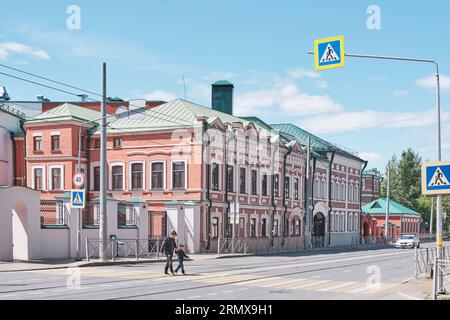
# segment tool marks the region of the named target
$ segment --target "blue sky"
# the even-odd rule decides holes
[[[427,160],[435,160],[436,148],[435,95],[432,82],[433,66],[425,64],[354,59],[348,58],[345,68],[319,72],[313,72],[313,58],[305,53],[313,48],[314,39],[344,34],[347,53],[381,54],[435,59],[440,63],[442,72],[443,154],[447,160],[450,156],[450,108],[449,104],[450,80],[449,43],[450,29],[447,25],[450,3],[446,1],[368,1],[358,0],[336,1],[228,1],[194,0],[107,1],[46,1],[33,2],[17,0],[1,3],[2,17],[0,24],[0,63],[21,68],[100,93],[100,63],[108,62],[108,95],[125,98],[171,99],[177,97],[184,98],[182,78],[187,80],[187,100],[210,106],[210,84],[216,80],[226,78],[235,84],[235,115],[257,115],[268,122],[292,122],[330,141],[357,151],[370,161],[370,166],[383,168],[389,156],[411,146]],[[71,100],[70,96],[10,79],[0,75],[0,84],[5,85],[14,100],[34,100],[36,95],[42,94],[53,100]],[[381,30],[369,30],[366,25],[368,5],[377,5],[381,10]],[[81,10],[81,29],[69,30],[65,24],[69,16],[66,12],[68,5],[78,5]]]

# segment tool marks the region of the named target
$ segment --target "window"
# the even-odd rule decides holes
[[[334,213],[331,213],[330,224],[330,231],[332,232],[336,231],[334,230],[335,228],[335,222]]]
[[[347,218],[347,231],[349,232],[353,230],[353,218],[352,214],[349,214]]]
[[[163,189],[164,187],[164,163],[162,162],[156,162],[151,164],[151,189]]]
[[[354,193],[354,200],[355,202],[359,202],[359,190],[358,186],[355,186]]]
[[[58,151],[60,151],[60,136],[58,135],[52,135],[51,138],[51,148],[53,152]]]
[[[215,163],[213,163],[212,166],[212,190],[218,191],[219,189],[219,164]]]
[[[300,219],[296,219],[293,225],[294,227],[294,232],[293,232],[295,236],[300,236],[301,234],[301,228]]]
[[[114,191],[123,190],[123,166],[112,166],[112,190]]]
[[[284,190],[285,198],[290,198],[290,177],[287,177],[286,175],[284,182]]]
[[[276,197],[279,197],[279,174],[275,174],[274,177],[274,193]]]
[[[262,237],[266,237],[267,235],[267,218],[262,218],[261,221],[261,235]]]
[[[240,168],[240,193],[245,194],[246,192],[246,169],[244,168]]]
[[[279,235],[279,224],[277,219],[274,220],[273,231],[273,236],[275,236],[275,237]]]
[[[35,168],[34,171],[34,189],[37,190],[43,190],[43,184],[44,186],[43,177],[43,169],[41,168]]]
[[[334,230],[335,232],[339,232],[339,213],[335,213],[335,219]]]
[[[250,222],[251,233],[251,237],[256,237],[256,218],[252,218]]]
[[[263,174],[262,176],[261,187],[261,192],[262,196],[267,196],[267,182],[268,184],[267,178],[267,174]]]
[[[295,200],[299,200],[299,178],[295,178],[294,181],[294,198]]]
[[[228,192],[234,192],[234,167],[230,165],[228,165],[227,170],[227,188]]]
[[[42,150],[42,136],[35,136],[33,139],[33,148],[34,152],[41,152]]]
[[[344,201],[346,200],[345,187],[345,183],[342,183],[341,186],[341,200]]]
[[[359,215],[356,213],[355,212],[354,219],[354,231],[358,231],[359,229]]]
[[[121,148],[122,146],[122,138],[114,138],[113,143],[113,147],[116,148]]]
[[[213,217],[212,220],[211,236],[213,239],[217,239],[219,234],[219,218],[215,217]]]
[[[256,170],[252,170],[251,173],[251,194],[253,195],[257,195],[257,172]]]
[[[144,172],[143,163],[132,163],[131,166],[131,188],[132,190],[143,189],[143,176]]]
[[[319,180],[315,179],[317,180],[314,180],[313,193],[314,191],[314,198],[319,198],[320,196],[320,184]]]
[[[327,194],[326,181],[324,180],[322,180],[321,185],[321,197],[322,199],[326,199],[327,198]]]
[[[349,201],[352,202],[353,202],[354,199],[353,198],[354,193],[353,192],[353,186],[354,185],[350,184],[348,193],[349,197]]]
[[[62,190],[62,186],[61,179],[62,179],[61,172],[61,168],[52,168],[51,171],[51,182],[52,190]]]
[[[96,149],[100,149],[101,146],[100,139],[94,139],[94,148]]]
[[[340,219],[340,231],[343,232],[345,231],[345,217],[344,213],[342,213]]]
[[[179,162],[173,162],[172,165],[172,188],[175,189],[185,189],[185,162],[177,161]]]
[[[93,191],[99,191],[100,189],[100,166],[97,166],[93,168],[94,172],[93,170],[94,178],[93,176],[94,183],[94,187]]]

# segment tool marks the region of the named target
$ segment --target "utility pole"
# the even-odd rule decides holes
[[[431,204],[430,221],[429,229],[430,235],[433,233],[433,221],[434,207],[435,203],[434,205],[434,197],[432,197],[431,200],[432,201]]]
[[[82,211],[78,207],[77,212],[77,226],[76,247],[76,260],[80,260],[81,258],[81,219]],[[79,129],[78,144],[78,158],[77,169],[77,173],[81,173],[81,142],[82,132],[82,128],[81,124]],[[88,255],[87,251],[85,255]]]
[[[389,214],[390,196],[390,164],[389,162],[387,169],[387,201],[386,208],[385,227],[385,233],[386,241],[389,241]]]
[[[307,218],[306,225],[310,238],[309,242],[311,246],[312,241],[312,237],[311,228],[312,221],[310,219],[310,198],[309,198],[311,194],[310,191],[310,172],[311,144],[311,139],[312,138],[308,137],[307,157],[306,166],[306,182],[305,186],[306,190],[306,200],[305,215]]]
[[[106,63],[103,63],[102,68],[102,94],[101,113],[102,117],[101,122],[101,145],[100,178],[100,226],[99,230],[101,242],[100,251],[99,253],[101,260],[105,261],[107,260],[107,256],[106,252],[108,243],[107,220],[107,202],[106,185],[107,181],[106,176],[106,159],[107,155],[106,150],[106,101]]]

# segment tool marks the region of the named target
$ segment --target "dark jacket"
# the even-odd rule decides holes
[[[189,255],[188,257],[185,252],[183,251],[185,250],[179,249],[177,251],[176,249],[176,254],[179,261],[183,261],[185,257],[186,258],[189,259]]]
[[[160,252],[161,251],[162,253],[171,254],[172,254],[174,250],[176,247],[176,243],[175,239],[168,237],[166,238],[165,238],[162,244]]]

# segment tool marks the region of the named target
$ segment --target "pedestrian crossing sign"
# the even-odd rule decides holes
[[[450,194],[450,161],[445,161],[443,162],[434,162],[426,163],[422,164],[422,193],[425,195],[445,195]]]
[[[335,68],[344,67],[345,63],[345,55],[344,40],[344,36],[338,36],[334,37],[328,38],[323,39],[315,40],[314,45],[314,49],[315,69],[317,71]]]
[[[71,198],[70,196],[71,202],[71,208],[75,208],[84,209],[85,207],[85,190],[71,190]]]

